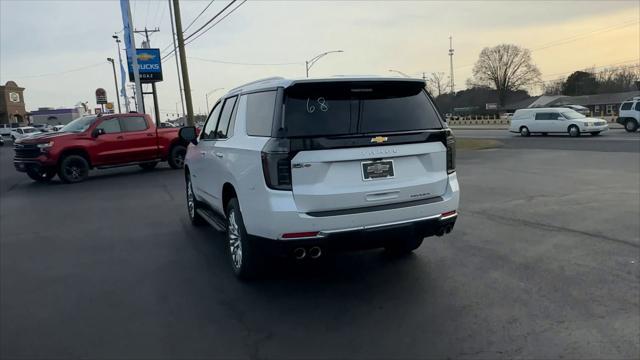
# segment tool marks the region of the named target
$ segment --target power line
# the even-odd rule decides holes
[[[233,4],[238,0],[233,0],[226,6],[220,11],[206,22],[206,23],[196,30],[190,35],[186,36],[184,40],[186,41],[190,39],[192,37],[197,34],[203,29],[207,26],[225,11]]]
[[[248,0],[243,0],[243,1],[217,21],[210,26],[202,32],[196,35],[196,37],[187,42],[185,42],[185,46],[191,43],[204,34],[231,14]],[[164,62],[173,55],[174,55],[176,50],[175,48],[170,52],[161,58],[162,62]],[[232,4],[237,0],[233,0],[233,2],[231,3],[220,12],[211,19],[214,19]],[[185,41],[190,37],[196,34],[194,31],[189,37],[185,38]]]
[[[203,35],[223,20],[234,12],[248,0],[244,0],[234,8],[232,9],[226,14],[216,22],[212,24],[212,25],[187,43],[185,44],[188,44],[194,41],[199,37]],[[195,33],[189,36],[190,37],[196,34]],[[237,0],[234,0],[232,3],[236,1]],[[186,40],[189,38],[185,39]]]
[[[22,79],[32,78],[43,77],[49,76],[60,75],[68,73],[80,71],[104,65],[106,63],[104,62],[94,64],[79,68],[63,71],[62,72],[48,73],[38,75],[16,76],[15,77],[15,78]]]
[[[562,45],[576,41],[593,34],[593,35],[597,34],[598,35],[611,31],[617,30],[622,28],[627,27],[640,23],[640,21],[636,20],[628,20],[620,24],[620,23],[612,26],[608,26],[603,28],[597,29],[590,32],[571,36],[571,37],[556,40],[552,42],[540,45],[540,46],[532,49],[531,52],[532,52]],[[459,69],[475,65],[475,63],[470,63],[454,68]]]
[[[208,59],[196,57],[190,57],[188,58],[207,62],[234,65],[259,66],[278,66],[299,65],[303,65],[305,62],[299,62],[277,63],[255,63],[237,62],[220,60],[212,59]]]
[[[183,32],[186,32],[200,17],[210,6],[214,1],[215,0],[211,0],[209,3],[194,19],[184,30]]]

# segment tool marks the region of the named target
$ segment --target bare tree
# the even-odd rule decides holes
[[[437,97],[442,94],[447,92],[448,81],[443,72],[433,72],[426,78],[427,87],[430,93]]]
[[[562,79],[557,79],[559,80],[554,80],[549,82],[542,85],[544,95],[561,95],[563,90],[564,80]]]
[[[511,44],[502,44],[491,48],[487,47],[482,50],[476,63],[473,69],[473,83],[491,86],[497,90],[499,103],[503,106],[508,92],[520,89],[528,85],[532,85],[540,81],[540,71],[532,62],[530,50]]]

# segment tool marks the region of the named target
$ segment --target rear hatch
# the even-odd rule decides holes
[[[341,82],[298,83],[286,89],[282,134],[290,142],[291,160],[291,182],[295,203],[300,211],[322,216],[346,214],[344,210],[371,207],[383,209],[385,205],[401,203],[415,204],[437,201],[447,188],[447,152],[446,139],[447,133],[430,98],[424,90],[424,83],[417,81],[339,81]]]

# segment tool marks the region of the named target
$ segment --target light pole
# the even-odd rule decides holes
[[[120,45],[121,41],[117,35],[112,35],[112,38],[114,38],[117,44],[119,61],[121,72],[122,82],[126,82],[126,79],[124,77],[124,70],[122,61]],[[127,95],[126,88],[123,83],[122,91],[118,93],[119,95],[118,100],[120,96],[124,97],[125,103],[125,108],[128,113],[130,110],[129,100]]]
[[[225,89],[223,88],[217,88],[210,91],[205,95],[206,101],[206,111],[209,112],[210,110],[208,100],[209,95],[217,91]]]
[[[404,77],[409,78],[410,78],[410,76],[403,72],[396,70],[391,69],[387,71],[397,73]]]
[[[115,68],[114,59],[112,58],[107,58],[107,61],[111,63],[113,71],[114,80],[115,86],[115,92],[117,100],[118,108],[118,113],[121,113],[120,97],[118,95],[118,86]]]
[[[309,71],[314,64],[321,58],[329,54],[334,53],[341,53],[344,51],[342,50],[333,50],[335,51],[330,51],[322,53],[309,60],[305,61],[306,69],[306,76],[308,79],[309,75]]]

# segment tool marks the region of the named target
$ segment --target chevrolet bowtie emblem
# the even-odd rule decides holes
[[[378,136],[373,138],[369,141],[372,143],[382,143],[387,141],[389,139],[386,137]]]

